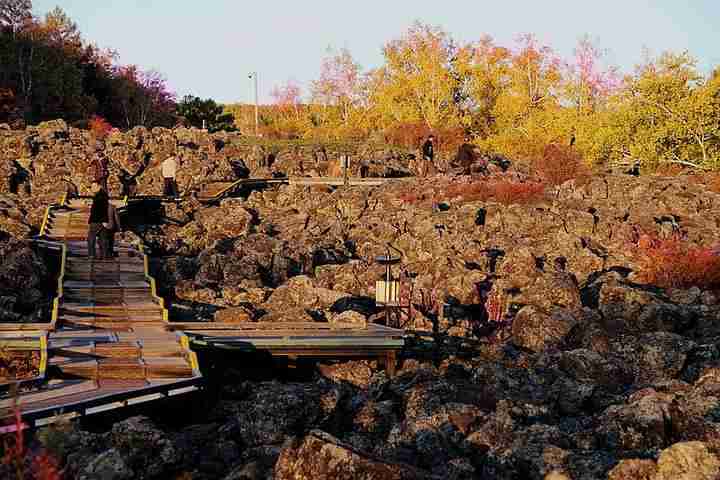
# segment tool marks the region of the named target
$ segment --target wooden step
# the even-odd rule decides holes
[[[49,351],[48,365],[53,365],[62,366],[66,364],[75,363],[81,361],[94,360],[94,345],[90,344],[85,345],[75,346],[70,346],[59,348],[51,348]]]
[[[97,378],[98,366],[98,362],[95,360],[81,360],[83,361],[72,362],[64,364],[60,367],[63,377],[68,376],[91,379]]]
[[[98,385],[103,388],[106,389],[129,390],[146,387],[149,383],[146,379],[109,379],[103,378],[98,380]]]
[[[194,373],[191,367],[184,357],[152,357],[154,358],[145,357],[147,373],[147,378],[185,378],[192,377]]]
[[[115,379],[146,379],[145,365],[143,361],[138,359],[108,358],[110,359],[102,359],[98,361],[98,380]]]
[[[184,351],[181,345],[177,342],[175,338],[152,339],[145,337],[141,337],[142,351],[143,358],[160,357],[179,357],[184,355]]]
[[[138,342],[117,342],[115,343],[103,343],[95,345],[94,353],[99,357],[106,358],[116,358],[139,359],[142,354],[141,349]]]

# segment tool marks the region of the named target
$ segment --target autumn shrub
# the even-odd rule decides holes
[[[548,184],[554,186],[560,185],[570,180],[589,175],[589,172],[580,153],[576,151],[573,147],[564,145],[550,144],[545,147],[541,156],[533,162],[533,166],[538,175]]]
[[[640,279],[645,282],[665,288],[689,288],[695,286],[705,289],[715,289],[720,288],[720,246],[695,246],[677,236],[661,239],[651,235],[643,235],[639,238],[637,249]]]
[[[112,129],[112,125],[100,116],[95,115],[91,117],[88,123],[89,130],[92,132],[95,138],[102,139],[106,137]]]
[[[540,182],[529,181],[525,182],[521,181],[503,181],[492,184],[493,198],[498,202],[506,205],[515,204],[527,204],[534,203],[542,199],[545,189],[545,185]]]

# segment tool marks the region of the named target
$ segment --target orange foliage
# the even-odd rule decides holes
[[[680,238],[674,237],[663,239],[648,235],[642,235],[639,239],[637,249],[640,278],[645,282],[666,288],[687,288],[695,286],[705,289],[720,288],[720,246],[710,247],[699,247],[691,245]]]
[[[99,139],[105,138],[113,128],[111,124],[102,117],[101,116],[93,115],[89,121],[88,127],[95,137]]]
[[[534,162],[534,167],[542,179],[550,185],[560,185],[569,180],[575,179],[582,176],[588,175],[588,170],[584,163],[581,155],[573,147],[564,145],[550,144],[544,148],[542,156]]]

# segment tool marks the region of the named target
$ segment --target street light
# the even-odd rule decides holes
[[[255,72],[251,72],[248,76],[249,79],[254,79],[255,108],[255,136],[258,137],[259,135],[259,110],[258,87],[258,74],[256,70]]]

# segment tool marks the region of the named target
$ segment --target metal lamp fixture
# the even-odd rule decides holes
[[[388,244],[386,255],[376,257],[376,263],[385,266],[385,272],[382,278],[377,280],[375,286],[375,296],[376,306],[384,308],[385,312],[386,324],[389,324],[391,309],[400,307],[400,283],[399,279],[395,278],[392,273],[392,266],[400,263],[401,259],[399,256],[392,256],[391,248],[401,254],[398,250]]]

